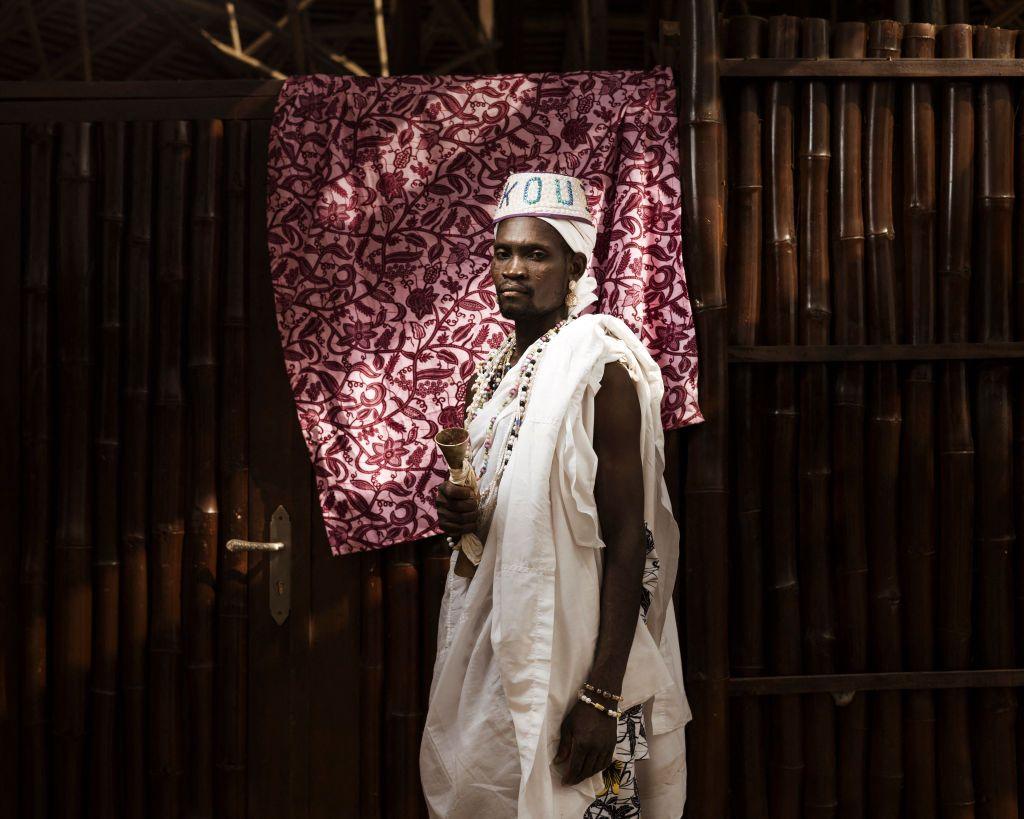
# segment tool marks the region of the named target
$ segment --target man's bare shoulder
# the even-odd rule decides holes
[[[595,398],[595,426],[598,431],[606,429],[623,432],[635,429],[639,430],[641,418],[640,406],[635,385],[626,367],[618,362],[610,362],[606,364],[600,386]]]
[[[636,388],[634,383],[625,365],[619,361],[611,361],[605,364],[604,372],[601,383],[602,390],[607,389],[613,392],[624,394],[631,392],[635,394]]]

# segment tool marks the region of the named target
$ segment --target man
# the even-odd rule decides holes
[[[555,174],[513,174],[497,207],[492,273],[501,314],[515,323],[514,331],[478,370],[467,390],[466,406],[477,492],[446,482],[437,494],[438,521],[453,543],[461,534],[477,533],[485,544],[475,568],[460,551],[454,554],[439,623],[438,652],[421,752],[421,778],[431,814],[445,819],[516,817],[617,817],[678,818],[685,800],[684,726],[688,719],[671,598],[678,560],[678,535],[663,478],[663,438],[659,412],[663,388],[660,371],[636,336],[617,318],[579,312],[595,301],[596,283],[587,270],[597,235],[580,180]]]

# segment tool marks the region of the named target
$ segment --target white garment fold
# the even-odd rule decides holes
[[[573,320],[552,339],[535,372],[532,398],[500,487],[481,562],[472,583],[449,572],[438,632],[438,650],[420,759],[422,785],[432,815],[448,819],[581,817],[601,786],[600,774],[572,788],[560,785],[561,772],[553,767],[560,726],[591,666],[598,634],[603,545],[594,497],[597,458],[592,445],[594,402],[607,362],[622,361],[635,381],[642,412],[641,448],[644,476],[644,512],[660,561],[659,583],[645,624],[639,616],[623,684],[624,708],[654,698],[648,735],[651,758],[639,767],[641,806],[646,819],[677,819],[682,813],[685,796],[685,750],[683,730],[691,715],[684,691],[671,594],[678,567],[678,533],[663,476],[664,456],[660,409],[663,388],[660,371],[637,337],[617,318],[593,313]],[[480,472],[484,429],[497,411],[493,452],[502,453],[515,408],[501,397],[515,381],[517,364],[470,426],[474,467]],[[480,478],[485,490],[494,467]]]

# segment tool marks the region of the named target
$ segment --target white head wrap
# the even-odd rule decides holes
[[[586,267],[575,287],[577,303],[570,311],[570,315],[576,315],[598,300],[597,283],[591,271],[591,264],[597,233],[587,202],[584,186],[579,179],[558,174],[533,172],[512,174],[505,185],[495,213],[495,235],[498,222],[516,216],[528,216],[540,219],[553,227],[563,238],[572,252],[585,254]]]
[[[597,235],[596,227],[592,224],[569,219],[540,216],[538,218],[550,225],[560,234],[574,253],[583,253],[586,258],[586,266],[583,273],[577,281],[575,289],[577,303],[570,311],[570,315],[577,315],[586,307],[598,300],[596,280],[591,272],[591,263]]]

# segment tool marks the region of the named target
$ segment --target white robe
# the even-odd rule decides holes
[[[639,616],[623,684],[624,708],[655,698],[646,723],[651,759],[637,764],[641,808],[646,819],[678,819],[685,801],[685,724],[689,721],[671,593],[677,572],[679,534],[663,477],[664,452],[660,413],[663,384],[660,371],[635,334],[620,319],[595,313],[570,322],[550,342],[536,369],[530,403],[513,453],[502,480],[482,560],[471,583],[449,571],[438,631],[438,650],[420,756],[421,780],[431,815],[448,819],[581,817],[603,784],[600,773],[572,788],[560,785],[562,771],[553,767],[561,723],[590,671],[598,635],[603,545],[594,497],[597,457],[592,445],[594,399],[608,361],[622,361],[635,382],[642,411],[641,448],[644,477],[644,514],[660,560],[659,583],[645,624]],[[474,466],[480,470],[484,430],[516,378],[517,363],[470,426]],[[515,407],[510,403],[499,415],[493,448],[494,459],[480,486],[486,489],[505,442]]]

